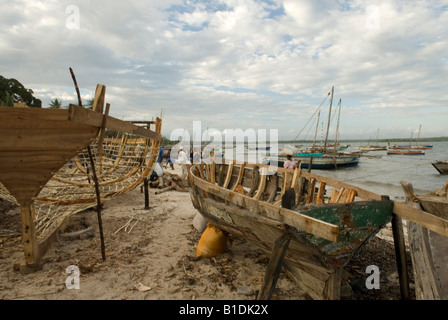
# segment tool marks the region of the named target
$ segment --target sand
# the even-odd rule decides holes
[[[192,205],[189,192],[170,191],[155,195],[156,189],[150,189],[150,208],[145,211],[144,192],[139,188],[105,203],[102,214],[105,243],[106,261],[102,259],[97,213],[91,210],[80,213],[72,218],[72,230],[92,226],[95,231],[93,237],[85,239],[65,240],[61,237],[51,247],[45,256],[41,270],[27,274],[14,270],[14,264],[23,262],[23,250],[20,237],[20,216],[18,207],[1,213],[0,236],[0,299],[15,300],[172,300],[254,300],[261,287],[268,258],[258,249],[241,239],[231,237],[223,254],[213,258],[196,258],[196,249],[201,233],[193,227],[193,221],[198,212]],[[346,279],[363,278],[365,266],[376,262],[382,264],[382,289],[371,292],[347,288],[346,299],[399,299],[399,290],[392,244],[387,240],[376,238],[347,274]],[[273,296],[273,300],[305,300],[308,296],[282,271]],[[67,270],[71,265],[80,272],[77,283]],[[164,169],[181,175],[181,169],[176,165],[174,170]],[[12,233],[5,237],[5,229]]]

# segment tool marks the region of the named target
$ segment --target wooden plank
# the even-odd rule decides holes
[[[130,122],[121,120],[108,116],[107,115],[106,120],[108,129],[113,130],[124,132],[148,138],[157,141],[161,141],[161,134],[144,128],[140,126],[134,125]],[[68,119],[76,123],[81,123],[100,128],[103,122],[104,115],[103,114],[91,111],[82,107],[71,104],[69,107],[69,114]]]
[[[245,171],[245,165],[244,163],[240,165],[240,171],[239,171],[237,180],[234,185],[232,189],[233,190],[235,190],[236,187],[241,184]]]
[[[352,202],[354,201],[357,194],[356,190],[350,189],[346,200],[346,203]]]
[[[38,244],[37,235],[34,222],[35,218],[34,209],[33,205],[29,204],[22,204],[20,210],[21,208],[22,233],[22,240],[24,248],[25,258],[26,264],[33,264],[38,263],[39,256],[38,253]]]
[[[408,205],[397,201],[393,201],[394,205],[393,212],[403,218],[416,223],[428,229],[446,237],[448,237],[448,221],[425,211],[413,208]]]
[[[347,192],[348,192],[346,188],[344,187],[342,187],[335,201],[337,203],[344,203],[346,200],[347,196]]]
[[[324,182],[320,182],[317,196],[316,200],[316,204],[322,204],[324,203],[324,199],[326,183]]]
[[[334,242],[338,242],[339,227],[335,225],[316,219],[310,217],[301,213],[275,206],[275,205],[256,200],[248,196],[245,196],[232,191],[223,189],[217,185],[213,185],[193,175],[193,184],[204,191],[215,195],[220,198],[245,208],[261,215],[296,228],[299,230],[304,231]]]
[[[392,214],[392,227],[394,242],[397,266],[399,276],[400,290],[402,300],[409,300],[410,298],[409,282],[407,266],[407,260],[405,242],[401,217],[397,216],[396,214]]]
[[[283,264],[284,258],[288,248],[291,237],[286,231],[281,237],[276,240],[274,245],[268,265],[266,269],[264,280],[259,294],[256,300],[269,300],[271,299],[277,282],[280,275]]]
[[[227,189],[229,185],[232,175],[234,165],[233,162],[229,164],[228,167],[226,178],[223,185],[223,188]]]
[[[265,190],[267,177],[267,169],[268,168],[265,167],[261,168],[260,181],[256,195],[255,194],[254,199],[258,200],[261,196]]]
[[[306,200],[306,204],[310,204],[313,203],[314,199],[315,187],[316,181],[317,180],[313,178],[309,183],[307,196]]]

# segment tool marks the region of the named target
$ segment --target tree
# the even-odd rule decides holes
[[[33,90],[25,88],[20,82],[15,79],[7,79],[0,75],[0,105],[9,106],[13,106],[13,102],[24,102],[27,106],[41,108],[42,106],[42,100],[38,99],[33,96]]]
[[[62,105],[62,101],[59,101],[56,97],[56,99],[50,101],[49,108],[50,106],[50,108],[61,109]]]
[[[89,109],[92,109],[93,108],[94,98],[90,99],[88,99],[86,104],[85,107]]]

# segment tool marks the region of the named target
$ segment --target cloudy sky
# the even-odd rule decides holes
[[[91,98],[98,83],[105,84],[107,102],[111,104],[111,116],[127,120],[149,120],[163,113],[163,134],[168,138],[175,129],[193,130],[193,121],[201,121],[202,128],[230,129],[277,130],[281,139],[308,138],[314,135],[310,118],[322,103],[321,123],[328,118],[329,99],[325,100],[334,85],[334,108],[341,101],[340,138],[371,139],[379,133],[379,138],[415,136],[421,124],[421,137],[447,136],[448,100],[448,1],[373,1],[237,0],[202,1],[198,0],[122,1],[84,0],[57,1],[3,0],[0,12],[0,76],[16,79],[35,92],[46,108],[51,99],[59,98],[66,105],[78,101],[68,67],[74,70],[84,101]]]

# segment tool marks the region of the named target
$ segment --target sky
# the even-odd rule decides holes
[[[171,139],[182,130],[192,135],[194,124],[200,123],[200,133],[207,129],[254,131],[264,130],[282,140],[313,139],[318,124],[321,138],[328,118],[330,99],[327,94],[334,88],[332,111],[341,103],[338,131],[340,139],[415,138],[421,125],[420,137],[447,136],[448,103],[448,1],[356,1],[252,0],[191,1],[187,0],[134,1],[72,0],[67,1],[1,0],[0,21],[0,75],[18,80],[48,107],[50,101],[57,98],[65,105],[78,102],[69,67],[73,68],[84,102],[92,98],[97,84],[106,85],[106,102],[111,104],[110,116],[126,120],[151,120],[158,116],[163,118],[163,135]],[[337,115],[332,113],[330,137],[335,134]],[[320,120],[313,118],[320,106]]]

